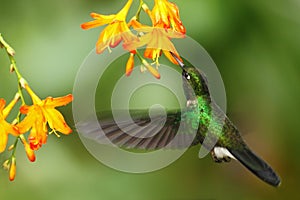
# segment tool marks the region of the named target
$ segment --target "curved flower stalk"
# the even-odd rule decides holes
[[[46,99],[42,100],[36,95],[18,70],[14,56],[15,52],[11,46],[4,40],[0,33],[0,47],[4,48],[10,60],[10,72],[14,72],[17,76],[18,90],[13,100],[5,107],[6,101],[2,98],[0,98],[0,153],[5,151],[7,144],[9,135],[15,137],[15,142],[7,148],[12,152],[10,157],[3,163],[3,167],[9,171],[9,180],[14,181],[16,174],[16,159],[17,161],[16,153],[17,145],[20,140],[23,143],[24,149],[28,158],[33,163],[36,159],[34,151],[38,150],[42,145],[46,143],[49,134],[54,133],[59,136],[57,132],[60,132],[67,135],[72,132],[71,128],[66,123],[62,114],[54,108],[70,103],[74,97],[70,94],[64,97],[60,97],[56,98],[48,97]],[[14,107],[17,106],[20,100],[21,104],[19,108],[19,112],[11,123],[7,122],[6,119]],[[32,105],[26,103],[23,94],[24,90],[28,93],[32,100]],[[29,136],[26,136],[28,131],[30,131]],[[52,130],[48,132],[48,126]]]

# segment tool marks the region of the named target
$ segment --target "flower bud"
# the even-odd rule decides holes
[[[31,149],[29,144],[27,143],[25,144],[24,142],[25,151],[28,158],[31,162],[34,162],[36,158],[35,155],[34,150]]]
[[[158,71],[156,71],[158,70],[154,68],[145,60],[142,61],[143,64],[152,75],[158,79],[160,79],[160,75]]]
[[[8,170],[10,167],[10,162],[11,161],[7,160],[2,164],[4,165],[2,165],[4,170]]]
[[[9,180],[12,181],[15,179],[16,171],[16,158],[13,156],[11,160],[11,163],[9,171]]]
[[[11,73],[15,71],[15,68],[13,64],[11,64],[10,67],[10,71]]]
[[[12,56],[16,55],[15,54],[15,50],[9,46],[8,45],[7,49],[6,49],[8,54]]]
[[[13,144],[9,146],[8,151],[9,151],[13,150],[15,146]]]
[[[19,82],[21,86],[21,87],[25,89],[25,86],[28,85],[27,81],[23,78],[22,77],[19,81]]]
[[[126,67],[126,76],[129,76],[131,73],[134,67],[134,54],[132,53],[130,53],[130,56],[127,62]]]
[[[28,158],[31,162],[34,162],[36,158],[34,152],[34,151],[27,142],[24,136],[25,135],[20,135],[20,138],[24,146],[25,151]]]

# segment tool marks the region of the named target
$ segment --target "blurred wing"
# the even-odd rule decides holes
[[[110,143],[119,147],[135,149],[139,149],[152,150],[164,148],[168,146],[170,148],[184,148],[190,146],[194,137],[190,134],[186,134],[179,130],[184,130],[186,125],[181,121],[181,111],[177,110],[169,112],[165,114],[153,114],[149,117],[147,110],[135,110],[130,112],[130,117],[126,116],[125,111],[120,111],[114,112],[114,116],[118,116],[117,120],[108,115],[104,114],[98,118],[98,121],[87,121],[76,125],[78,131],[87,138],[92,139],[102,144],[108,144]]]

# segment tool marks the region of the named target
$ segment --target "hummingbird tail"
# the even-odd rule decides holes
[[[246,148],[245,148],[241,150],[229,150],[237,160],[238,160],[247,168],[252,172],[259,178],[265,182],[273,186],[279,186],[281,181],[279,177],[269,165],[264,161],[253,153],[250,149]]]

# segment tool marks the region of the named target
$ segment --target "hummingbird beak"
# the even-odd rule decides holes
[[[181,59],[180,61],[179,59],[174,53],[170,51],[170,53],[177,62],[182,69],[183,67],[184,69],[185,65],[182,61],[181,63]]]

